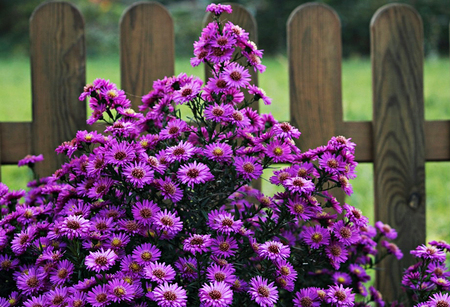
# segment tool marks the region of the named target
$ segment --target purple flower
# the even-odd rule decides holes
[[[195,258],[191,257],[187,257],[187,258],[180,257],[175,263],[175,265],[178,270],[181,274],[182,277],[191,280],[195,279],[198,275],[196,271],[197,266],[197,262]]]
[[[350,264],[349,267],[349,271],[357,277],[359,281],[364,282],[366,282],[370,280],[371,278],[366,272],[366,270],[360,266],[356,264]]]
[[[18,167],[24,166],[25,165],[29,165],[27,166],[31,167],[37,162],[43,161],[44,159],[42,154],[41,154],[37,156],[33,155],[28,155],[24,158],[18,161]]]
[[[201,303],[201,307],[223,307],[230,306],[232,302],[233,298],[233,293],[229,285],[224,282],[219,282],[215,281],[208,284],[204,284],[199,290],[199,296]]]
[[[143,188],[144,185],[153,182],[154,172],[148,165],[141,161],[142,162],[134,162],[133,164],[129,164],[124,167],[123,174],[129,182],[138,188]]]
[[[208,5],[206,9],[206,12],[211,12],[215,14],[215,15],[219,15],[224,12],[225,12],[231,15],[232,11],[231,5],[216,4],[212,3]]]
[[[316,290],[313,288],[303,288],[305,289],[300,289],[300,291],[295,294],[295,297],[293,301],[294,305],[294,307],[316,307],[320,306],[321,303],[318,295]]]
[[[214,281],[220,282],[224,282],[229,285],[233,283],[236,278],[237,277],[233,274],[235,273],[235,269],[231,265],[221,266],[217,264],[212,264],[207,270],[207,275],[206,275],[209,281],[213,282]]]
[[[30,267],[27,273],[20,274],[17,280],[17,288],[21,290],[23,294],[28,295],[36,294],[43,289],[44,285],[44,280],[46,275],[45,271],[41,268]]]
[[[101,307],[106,306],[109,302],[108,292],[107,287],[106,285],[98,285],[94,287],[88,292],[86,300],[89,303],[94,307]]]
[[[56,267],[50,274],[50,280],[52,284],[59,285],[63,285],[66,281],[70,279],[70,278],[73,273],[75,267],[70,261],[66,260],[62,260],[62,261],[58,263]]]
[[[141,265],[145,265],[159,260],[161,253],[159,249],[155,246],[149,243],[145,243],[140,245],[135,248],[134,249],[132,253],[132,259]]]
[[[45,297],[45,295],[40,295],[38,296],[34,296],[30,298],[25,301],[23,306],[26,307],[46,306],[47,306],[47,301]]]
[[[171,177],[165,177],[167,178],[157,180],[157,186],[159,191],[160,189],[162,195],[164,199],[169,199],[173,202],[176,203],[180,201],[183,197],[183,192],[179,185],[174,182],[169,178]]]
[[[184,85],[178,90],[174,92],[173,99],[176,104],[183,104],[192,100],[199,94],[203,83],[199,78],[195,78],[190,82]]]
[[[272,100],[271,98],[267,97],[267,96],[264,90],[254,85],[250,85],[248,88],[249,94],[255,95],[254,96],[255,101],[257,101],[260,99],[262,99],[265,105],[270,105]]]
[[[403,258],[403,254],[400,249],[396,244],[383,240],[382,239],[381,244],[382,246],[386,248],[388,253],[391,254],[392,254],[399,260]]]
[[[120,143],[116,141],[115,141],[111,143],[111,147],[106,152],[105,156],[106,162],[115,166],[117,165],[120,166],[132,161],[135,157],[135,151],[134,147],[130,144],[124,141]]]
[[[109,248],[114,250],[123,249],[124,249],[130,241],[130,236],[124,233],[116,233],[118,234],[113,234],[109,235],[104,247]]]
[[[305,225],[304,230],[301,234],[301,237],[305,242],[307,244],[313,249],[317,249],[323,246],[329,245],[330,239],[330,235],[327,229],[324,228],[319,225],[316,225],[312,227],[308,227],[306,226]]]
[[[144,268],[144,273],[146,278],[158,283],[159,284],[171,282],[175,277],[176,274],[174,270],[171,265],[167,265],[164,263],[159,263],[156,261],[149,264],[149,265]]]
[[[163,211],[158,211],[153,218],[153,222],[155,227],[158,231],[162,233],[162,238],[166,238],[169,239],[174,237],[181,230],[183,226],[183,222],[181,222],[180,217],[176,216],[176,212],[170,212],[166,209]]]
[[[277,273],[287,280],[296,280],[297,276],[297,273],[291,263],[290,263],[286,260],[283,259],[281,260],[276,261]]]
[[[248,292],[253,300],[260,306],[265,307],[269,307],[273,306],[278,300],[278,291],[273,282],[272,281],[269,285],[268,280],[260,276],[255,276],[250,281],[250,289]]]
[[[165,307],[185,307],[187,302],[186,290],[185,290],[176,283],[169,285],[167,282],[156,287],[153,292],[154,296],[154,300],[158,303],[158,306]]]
[[[308,195],[312,193],[315,189],[314,183],[311,180],[300,177],[296,176],[298,177],[292,177],[287,179],[282,183],[285,188],[292,192],[297,192],[302,194],[306,194]]]
[[[322,169],[331,174],[335,174],[344,172],[345,170],[346,163],[345,163],[340,155],[336,156],[336,155],[329,152],[325,152],[319,159],[319,164]]]
[[[217,142],[215,143],[206,145],[204,151],[203,149],[203,154],[210,159],[214,161],[221,162],[227,162],[231,161],[231,156],[232,158],[233,152],[231,146],[225,143],[221,143]]]
[[[348,251],[346,250],[344,245],[336,241],[334,241],[329,244],[325,249],[326,253],[329,258],[332,265],[336,270],[340,268],[340,263],[342,263],[346,261],[348,257]]]
[[[191,143],[189,142],[185,142],[181,141],[181,142],[174,146],[167,148],[166,153],[167,157],[167,161],[171,163],[175,161],[179,161],[179,162],[188,160],[189,159],[195,154],[195,149]]]
[[[431,246],[421,245],[422,246],[418,246],[415,250],[410,251],[411,254],[418,258],[427,259],[429,259],[433,261],[444,262],[445,262],[446,258],[445,252],[444,252],[436,247],[435,246]]]
[[[88,269],[96,272],[99,273],[99,272],[107,270],[115,264],[115,262],[118,258],[118,257],[114,252],[113,250],[109,249],[106,250],[106,252],[103,248],[99,251],[95,252],[90,252],[90,253],[85,259],[85,264]]]
[[[132,208],[132,212],[134,219],[138,221],[144,225],[151,225],[152,221],[152,217],[158,212],[160,211],[160,208],[154,203],[150,200],[143,199],[143,200],[135,203]]]
[[[338,285],[330,286],[326,291],[326,302],[334,306],[346,306],[350,307],[354,305],[355,294],[353,293],[352,292],[350,288],[344,288],[342,284]]]
[[[180,181],[188,186],[188,187],[193,188],[195,184],[204,183],[213,180],[214,178],[209,169],[206,165],[200,162],[194,161],[194,162],[187,164],[181,166],[177,173],[177,175]]]
[[[171,139],[179,137],[184,132],[187,130],[188,126],[186,122],[180,119],[173,119],[167,123],[167,127],[161,130],[160,134],[160,138],[163,140],[167,139]]]
[[[211,248],[213,255],[226,258],[233,256],[236,252],[238,247],[236,240],[234,238],[227,236],[217,236],[217,238],[213,240]]]
[[[341,220],[333,224],[332,228],[335,236],[338,240],[340,242],[348,246],[353,244],[359,241],[360,237],[357,230],[350,224],[345,224],[343,220]]]
[[[218,231],[220,233],[227,234],[234,233],[239,231],[243,225],[243,222],[239,220],[235,221],[233,215],[227,212],[221,211],[217,212],[213,211],[208,215],[209,222],[208,220],[208,225],[214,230]]]
[[[446,307],[450,306],[450,298],[448,293],[443,293],[439,292],[439,293],[432,294],[434,295],[429,299],[428,304],[429,302],[428,306],[433,307]]]
[[[383,301],[381,293],[372,286],[369,287],[370,294],[372,298],[372,299],[379,307],[383,307],[385,306],[385,302]]]
[[[383,235],[388,239],[393,240],[397,238],[397,234],[396,230],[392,228],[387,224],[382,223],[381,221],[377,221],[375,224],[376,227],[380,232]]]
[[[230,120],[230,116],[233,114],[234,110],[232,106],[230,105],[225,105],[222,102],[219,106],[216,102],[214,105],[209,105],[205,108],[204,115],[207,120],[210,120],[216,122],[226,122]]]
[[[183,243],[183,250],[190,252],[194,254],[197,252],[201,254],[208,251],[211,244],[211,235],[207,234],[208,235],[191,234],[190,237],[185,239]]]
[[[332,276],[332,280],[335,284],[350,285],[352,282],[351,276],[348,274],[344,272],[334,272]]]
[[[272,141],[268,144],[266,149],[265,152],[268,157],[272,158],[273,162],[277,163],[280,162],[289,162],[291,159],[291,155],[290,157],[291,150],[290,146],[285,143],[285,142],[278,139],[273,141]]]
[[[291,198],[288,199],[288,206],[290,213],[300,220],[307,221],[311,219],[311,218],[315,216],[315,211],[314,211],[312,206],[308,206],[308,202],[303,198],[302,198],[297,195],[295,195],[293,199]]]
[[[285,245],[280,242],[274,241],[268,241],[263,244],[261,244],[258,251],[258,255],[266,259],[269,259],[273,261],[277,261],[285,259],[289,257],[290,255],[290,250],[289,246]]]
[[[282,122],[284,123],[278,123],[273,126],[272,131],[277,137],[278,138],[285,138],[289,139],[294,138],[298,138],[301,134],[297,128],[293,127],[290,123],[286,122]]]
[[[115,278],[108,282],[107,287],[109,296],[107,297],[114,302],[119,302],[126,301],[130,302],[135,296],[136,290],[135,286],[128,283],[121,279]]]
[[[69,289],[66,287],[57,287],[53,290],[48,291],[45,295],[46,301],[50,303],[50,306],[64,306],[67,304],[67,300],[69,295]]]
[[[236,87],[234,88],[246,87],[248,86],[251,79],[251,76],[247,69],[237,63],[233,62],[225,67],[223,75],[226,82],[229,87]]]
[[[244,156],[242,157],[236,157],[235,160],[235,164],[236,170],[240,176],[247,180],[251,180],[259,178],[262,174],[263,170],[263,168],[261,165],[255,157]]]
[[[65,236],[71,240],[75,238],[84,238],[87,234],[91,226],[90,221],[85,219],[82,217],[78,215],[69,215],[69,216],[65,218],[61,226],[60,233]]]

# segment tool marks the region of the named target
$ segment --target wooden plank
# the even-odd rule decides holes
[[[239,4],[235,3],[229,3],[232,8],[232,14],[223,13],[220,17],[221,22],[225,22],[229,21],[234,24],[239,26],[247,32],[249,33],[249,40],[257,44],[258,40],[257,39],[257,24],[255,19],[253,15],[243,6]],[[255,72],[253,68],[249,67],[249,71],[251,75],[251,84],[258,85],[258,76],[259,72]],[[213,14],[208,12],[205,16],[203,22],[204,26],[213,21]],[[205,80],[208,80],[212,75],[209,67],[205,65]],[[252,103],[252,109],[259,111],[259,102]],[[247,63],[245,58],[242,58],[237,62],[246,67]],[[247,100],[251,98],[245,90],[244,93]],[[262,64],[264,64],[264,59],[262,59]]]
[[[2,165],[11,164],[17,164],[19,160],[23,159],[27,155],[31,153],[32,143],[31,122],[9,122],[7,123],[0,123],[0,137],[1,141],[0,146],[0,160]]]
[[[373,83],[373,116],[374,142],[374,176],[375,218],[395,228],[399,234],[395,242],[404,253],[404,258],[399,262],[393,257],[386,258],[381,264],[384,269],[377,274],[376,284],[386,300],[391,301],[399,297],[401,293],[401,278],[403,269],[415,262],[409,251],[424,243],[425,239],[425,158],[423,84],[423,31],[421,18],[411,6],[399,4],[391,4],[380,8],[374,15],[371,22],[371,48]]]
[[[127,93],[127,97],[132,101],[133,108],[137,111],[137,107],[141,104],[141,97],[146,94],[152,89],[153,81],[169,76],[174,75],[174,31],[172,18],[167,10],[160,4],[156,2],[141,2],[130,6],[124,13],[120,21],[120,56],[121,78],[121,88]]]
[[[291,123],[304,133],[299,140],[300,149],[305,150],[325,144],[332,136],[340,134],[343,120],[342,112],[341,77],[341,60],[342,56],[341,37],[341,28],[339,19],[335,11],[327,5],[316,3],[308,3],[298,7],[291,13],[287,25],[289,73],[290,85],[290,111]]]
[[[341,134],[352,139],[352,141],[356,143],[355,157],[358,162],[373,162],[373,135],[372,122],[343,122],[341,129]]]
[[[426,161],[450,161],[450,120],[442,120],[440,121],[426,121],[424,126],[425,130],[425,145]]]
[[[33,112],[32,133],[32,146],[30,154],[43,154],[45,161],[36,165],[36,170],[39,176],[47,176],[60,167],[65,158],[62,154],[57,156],[54,151],[56,147],[65,141],[71,140],[75,136],[78,129],[85,129],[86,113],[86,105],[78,100],[85,84],[85,50],[84,21],[78,9],[68,2],[47,2],[36,8],[30,19],[31,67]]]
[[[290,108],[290,122],[302,132],[302,136],[297,141],[297,146],[303,151],[326,144],[332,136],[342,135],[343,119],[341,86],[341,63],[342,59],[341,30],[340,20],[336,12],[329,6],[319,3],[307,3],[297,7],[290,15],[287,24],[287,37],[289,70]],[[334,190],[333,194],[342,204],[346,197],[342,191]],[[345,137],[352,137],[350,134]]]

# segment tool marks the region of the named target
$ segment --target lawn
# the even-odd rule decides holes
[[[13,57],[5,59],[0,59],[0,86],[2,90],[2,95],[0,101],[0,121],[31,121],[31,92],[29,60],[23,57]],[[426,167],[427,217],[427,238],[432,239],[444,239],[450,243],[449,218],[442,218],[448,216],[448,209],[450,202],[450,162],[441,162],[439,163],[427,163]],[[353,121],[366,121],[372,119],[371,94],[371,69],[370,61],[366,59],[352,59],[343,61],[343,90],[344,120]],[[450,64],[448,59],[432,59],[425,62],[425,119],[430,120],[450,119]],[[273,105],[260,107],[262,112],[271,112],[279,120],[289,120],[289,103],[287,58],[281,56],[264,59],[268,71],[260,76],[260,85],[273,100]],[[358,166],[358,178],[353,181],[355,193],[347,202],[362,209],[373,223],[373,179],[372,164],[366,163]],[[87,77],[88,83],[96,78],[106,78],[120,85],[119,64],[118,58],[89,59],[87,65]],[[15,166],[2,166],[2,181],[13,189],[23,188],[31,176],[27,169],[20,169]],[[203,76],[203,69],[199,67],[195,68],[190,67],[188,59],[179,59],[176,63],[176,73],[183,72]],[[263,190],[268,191],[268,185],[263,185]]]

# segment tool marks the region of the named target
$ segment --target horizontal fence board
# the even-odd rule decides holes
[[[17,164],[19,160],[23,159],[27,155],[31,153],[32,133],[31,122],[9,122],[7,123],[0,123],[0,141],[1,139],[0,148],[1,155],[0,158],[1,164]]]
[[[424,123],[425,137],[425,152],[427,161],[450,161],[450,120],[443,120],[439,121],[427,121]]]
[[[352,142],[356,143],[355,157],[358,162],[373,162],[373,135],[372,122],[343,122],[340,129],[343,136],[350,138]]]

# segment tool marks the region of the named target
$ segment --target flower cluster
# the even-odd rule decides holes
[[[450,299],[449,295],[450,287],[450,272],[446,264],[446,253],[450,253],[450,245],[443,241],[432,241],[425,245],[421,245],[410,252],[417,260],[415,264],[406,269],[402,280],[402,284],[411,303],[417,303],[417,307],[434,306],[450,306]]]
[[[267,104],[272,103],[263,90],[252,84],[249,69],[262,73],[266,68],[261,64],[262,53],[239,26],[219,20],[221,13],[231,13],[231,6],[210,4],[206,10],[216,15],[214,21],[207,26],[194,46],[192,65],[207,64],[211,69],[211,76],[205,84],[198,78],[182,74],[155,81],[151,92],[144,96],[138,113],[134,111],[124,92],[109,81],[98,79],[85,87],[80,100],[88,98],[92,113],[87,123],[106,122],[104,131],[79,131],[73,140],[61,144],[55,151],[67,155],[68,161],[51,176],[30,182],[28,192],[13,192],[0,183],[0,276],[4,282],[0,290],[0,306],[174,306],[297,306],[308,307],[326,304],[338,307],[369,304],[370,299],[383,304],[373,286],[367,291],[365,284],[371,278],[366,271],[388,253],[401,257],[399,249],[391,242],[381,241],[387,252],[378,255],[377,243],[382,238],[395,239],[397,232],[381,222],[372,227],[361,211],[347,204],[341,204],[328,190],[339,188],[349,195],[353,192],[349,180],[355,177],[354,143],[342,136],[334,137],[324,146],[302,152],[294,143],[301,133],[289,123],[280,123],[269,114],[259,114],[250,107],[253,102],[260,100]],[[284,191],[269,196],[248,185],[275,163],[289,163],[288,167],[274,170],[268,181],[281,187]],[[21,164],[32,164],[42,158],[27,157]],[[188,121],[184,120],[180,110],[189,109]]]

